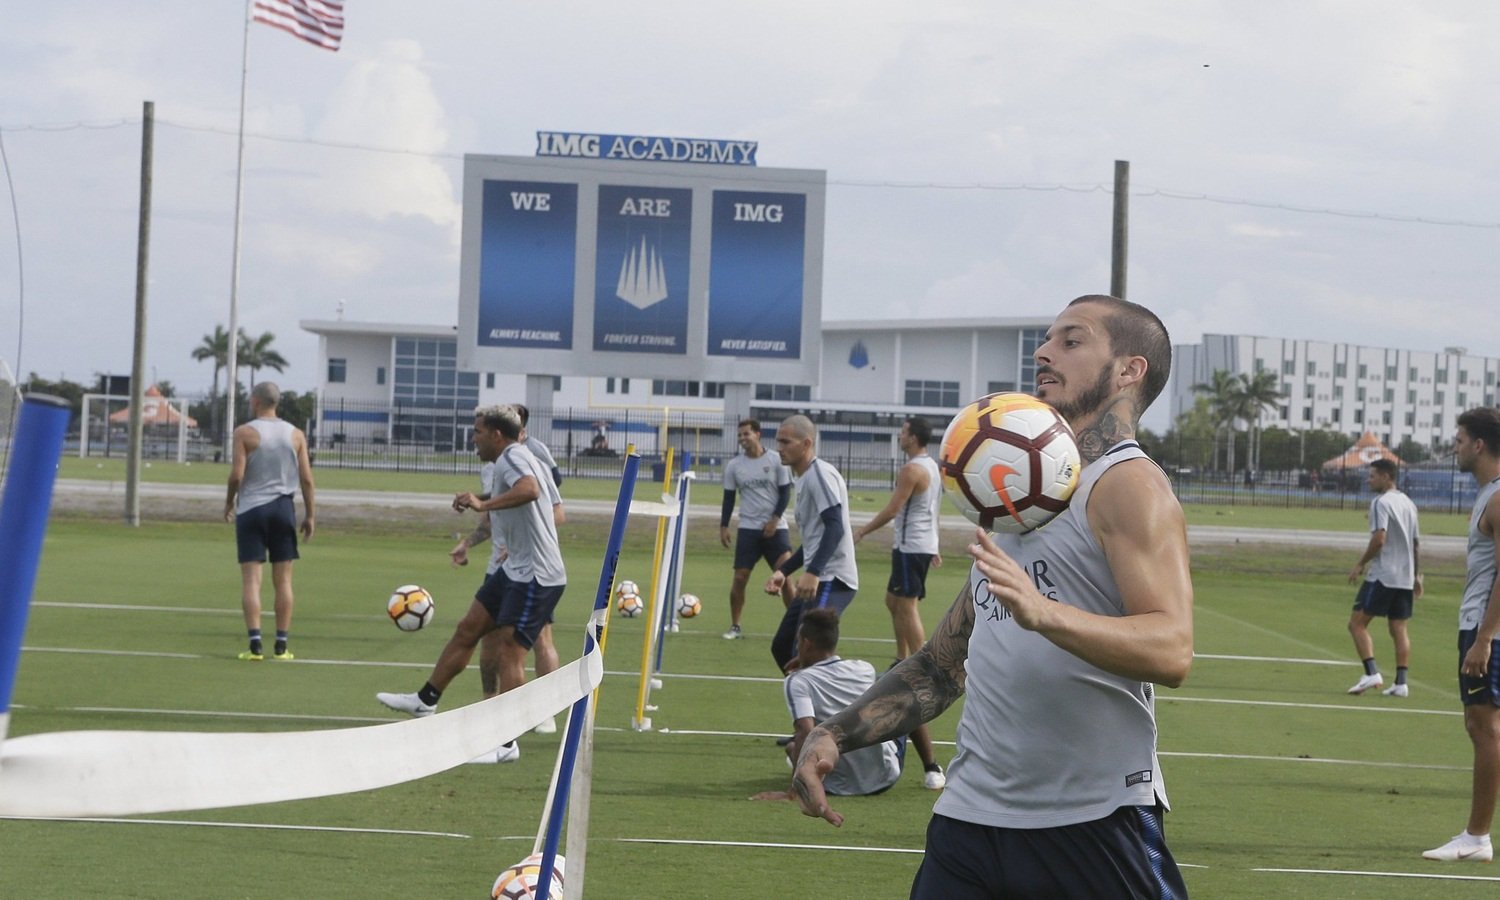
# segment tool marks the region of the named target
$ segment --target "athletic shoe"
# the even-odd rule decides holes
[[[557,732],[557,727],[555,717],[549,717],[534,727],[533,732],[539,734],[552,734]]]
[[[946,777],[940,765],[924,773],[923,785],[926,789],[935,791],[944,789],[946,785]]]
[[[290,661],[295,659],[294,654],[289,650],[283,650],[273,654],[273,660]]]
[[[744,639],[744,635],[740,625],[734,624],[726,632],[722,634],[722,638],[726,640]]]
[[[422,702],[417,693],[396,693],[380,692],[376,695],[378,701],[391,709],[407,713],[414,717],[423,717],[431,715],[436,711],[436,707]]]
[[[1491,862],[1493,858],[1493,849],[1489,835],[1477,837],[1464,831],[1442,846],[1422,852],[1422,856],[1428,860],[1449,861]]]
[[[795,739],[795,735],[787,735],[789,736],[778,737],[776,741],[777,746],[782,747],[789,746]]]
[[[1383,696],[1391,696],[1403,698],[1408,697],[1409,693],[1409,688],[1407,684],[1403,683],[1397,683],[1385,689],[1381,692]]]
[[[495,764],[511,762],[518,760],[520,756],[520,749],[518,743],[513,742],[508,746],[503,746],[482,754],[468,761],[469,764]]]
[[[1372,688],[1380,688],[1383,684],[1383,678],[1379,672],[1372,675],[1364,675],[1346,692],[1352,695],[1356,695],[1361,694]]]
[[[237,659],[245,661],[261,661],[265,658],[263,654],[247,650],[239,653]]]

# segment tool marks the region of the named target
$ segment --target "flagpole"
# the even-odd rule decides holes
[[[235,425],[235,397],[237,385],[238,313],[238,292],[240,275],[244,144],[244,127],[248,62],[248,46],[251,18],[251,0],[246,0],[242,52],[241,90],[240,94],[233,241],[226,362],[227,378],[223,438],[223,458],[226,463],[232,463],[233,433]]]

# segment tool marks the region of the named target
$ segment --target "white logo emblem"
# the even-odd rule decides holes
[[[622,262],[616,292],[617,298],[639,309],[646,309],[668,298],[664,267],[655,247],[649,246],[643,235],[639,248],[627,251]]]

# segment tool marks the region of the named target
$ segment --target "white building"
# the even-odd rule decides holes
[[[1275,410],[1261,414],[1260,427],[1278,426],[1292,431],[1318,429],[1357,433],[1369,430],[1392,448],[1409,438],[1429,447],[1451,442],[1457,414],[1472,407],[1496,404],[1500,358],[1473,355],[1459,346],[1438,352],[1392,349],[1322,341],[1238,335],[1205,335],[1199,345],[1175,345],[1173,370],[1168,391],[1173,422],[1197,400],[1191,386],[1208,383],[1217,369],[1237,375],[1268,371],[1279,376],[1282,398]]]
[[[470,410],[479,403],[525,401],[572,422],[575,431],[594,420],[639,414],[641,423],[662,410],[723,416],[754,414],[772,422],[781,410],[808,410],[826,420],[896,427],[905,415],[922,414],[942,424],[965,402],[986,393],[1005,390],[1032,391],[1035,378],[1034,352],[1052,321],[1048,318],[988,318],[937,320],[855,320],[823,323],[818,385],[758,384],[738,387],[717,382],[629,377],[550,377],[550,389],[538,397],[537,383],[547,384],[547,373],[526,372],[524,354],[516,353],[516,371],[468,372],[457,370],[456,326],[317,320],[303,320],[300,327],[319,336],[319,420],[314,428],[323,443],[350,439],[463,445]],[[727,395],[750,397],[744,408],[725,409]]]

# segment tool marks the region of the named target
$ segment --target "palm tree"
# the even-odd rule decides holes
[[[1259,469],[1259,452],[1257,436],[1259,429],[1259,419],[1263,413],[1275,411],[1282,398],[1279,378],[1273,372],[1261,370],[1251,375],[1243,374],[1239,375],[1235,400],[1241,417],[1247,420],[1250,435],[1249,448],[1251,459],[1247,461],[1251,469]]]
[[[213,335],[205,334],[202,338],[202,343],[191,351],[192,358],[196,361],[213,360],[214,364],[212,396],[217,396],[219,373],[228,363],[229,341],[228,331],[222,326],[216,325]]]
[[[282,355],[270,346],[275,339],[273,333],[265,332],[253,340],[241,330],[238,343],[237,356],[238,364],[248,369],[250,389],[254,386],[256,373],[263,368],[269,368],[281,373],[289,363]]]
[[[1238,396],[1239,390],[1239,379],[1227,370],[1220,369],[1213,372],[1209,382],[1194,384],[1191,389],[1194,393],[1206,396],[1215,425],[1215,444],[1213,456],[1215,467],[1217,467],[1217,439],[1219,431],[1227,427],[1230,431],[1227,452],[1227,468],[1231,473],[1234,469],[1234,450],[1233,423],[1239,416]]]

